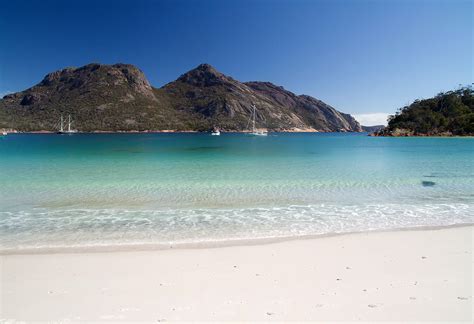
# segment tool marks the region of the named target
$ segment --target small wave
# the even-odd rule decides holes
[[[114,209],[37,209],[29,211],[7,212],[0,212],[0,252],[42,249],[71,249],[99,247],[151,246],[210,245],[252,240],[267,240],[353,232],[467,224],[474,223],[474,204],[431,204],[370,204],[348,205],[321,204],[317,205],[296,205],[267,208],[189,209],[134,210]]]

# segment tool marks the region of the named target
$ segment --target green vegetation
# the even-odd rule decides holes
[[[458,90],[441,93],[433,98],[415,101],[410,105],[402,108],[394,115],[389,118],[388,125],[385,129],[381,130],[378,135],[395,136],[407,136],[454,135],[459,136],[474,135],[474,92],[472,87],[465,87]]]
[[[253,103],[257,106],[256,126],[276,131],[296,128],[326,131],[361,131],[360,125],[352,116],[341,113],[323,102],[308,96],[299,96],[269,83],[253,82],[243,83],[226,76],[207,64],[203,64],[181,76],[176,80],[158,89],[151,86],[142,71],[132,65],[124,64],[104,65],[92,63],[79,68],[68,68],[48,74],[39,84],[20,92],[7,95],[0,102],[0,128],[14,129],[20,131],[57,131],[60,117],[71,115],[74,122],[73,127],[80,131],[154,131],[165,130],[188,131],[207,131],[217,127],[225,131],[240,131],[248,128]]]

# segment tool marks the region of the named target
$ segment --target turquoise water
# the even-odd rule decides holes
[[[391,138],[369,137],[364,134],[276,134],[265,137],[253,137],[243,134],[224,134],[219,137],[206,134],[113,134],[39,135],[12,134],[0,139],[0,252],[30,249],[131,246],[138,245],[174,246],[182,244],[211,244],[243,240],[266,239],[347,232],[474,223],[474,138]]]

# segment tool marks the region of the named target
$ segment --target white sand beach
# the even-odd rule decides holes
[[[23,255],[1,255],[1,286],[0,319],[27,321],[187,321],[347,321],[416,321],[471,322],[473,318],[473,302],[472,255],[474,226],[431,230],[402,231],[354,234],[312,239],[295,240],[261,245],[195,249],[178,249],[146,251]]]

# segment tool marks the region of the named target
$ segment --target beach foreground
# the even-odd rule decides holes
[[[168,321],[177,320],[217,321],[230,320],[263,321],[337,321],[452,321],[472,322],[472,255],[474,226],[443,229],[352,234],[320,238],[288,241],[263,245],[226,247],[205,249],[181,249],[148,251],[27,255],[1,255],[1,300],[0,319],[33,320],[109,321],[126,320]]]

